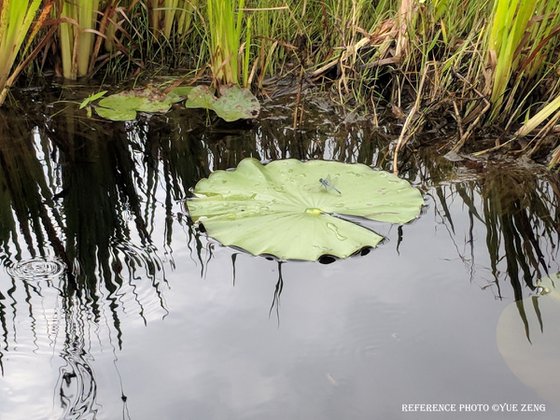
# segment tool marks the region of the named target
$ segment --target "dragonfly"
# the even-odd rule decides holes
[[[330,176],[327,176],[327,178],[320,178],[319,181],[326,191],[333,190],[337,192],[340,196],[342,194],[340,190],[339,190],[333,185],[331,179],[330,181]]]

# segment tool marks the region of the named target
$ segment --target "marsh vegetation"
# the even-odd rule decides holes
[[[445,151],[489,153],[500,150],[546,162],[553,168],[560,160],[556,123],[560,117],[559,47],[560,41],[560,2],[540,0],[523,1],[489,0],[436,0],[427,2],[415,0],[263,0],[101,0],[82,2],[75,0],[2,0],[0,4],[0,72],[1,104],[19,74],[19,85],[49,83],[54,76],[70,80],[93,79],[100,83],[143,85],[158,76],[174,74],[182,84],[208,83],[219,91],[220,86],[236,84],[249,88],[260,99],[283,94],[293,94],[292,125],[297,128],[303,117],[301,98],[311,91],[324,90],[348,113],[358,111],[369,116],[373,126],[381,127],[390,119],[400,121],[402,128],[396,140],[394,165],[398,166],[398,152],[425,133],[436,134]]]

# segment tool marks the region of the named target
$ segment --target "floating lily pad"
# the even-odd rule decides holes
[[[228,122],[244,119],[256,118],[260,111],[260,105],[258,101],[248,89],[241,88],[237,86],[228,86],[220,88],[220,96],[216,97],[212,91],[206,86],[196,86],[189,93],[185,105],[188,108],[202,108],[212,110],[221,118]]]
[[[171,108],[172,104],[180,101],[185,98],[174,91],[168,94],[162,93],[159,89],[152,87],[148,87],[143,89],[137,89],[114,94],[101,99],[95,109],[97,114],[103,118],[109,119],[115,121],[127,121],[135,119],[137,112],[141,112],[154,113],[158,112],[162,113],[166,112]]]
[[[216,171],[207,178],[198,182],[194,190],[195,196],[186,202],[192,221],[203,224],[208,234],[225,245],[239,247],[255,255],[268,254],[280,259],[315,260],[324,255],[329,255],[345,258],[366,247],[374,247],[384,238],[376,233],[354,222],[343,219],[338,215],[355,216],[366,219],[403,224],[418,217],[423,201],[421,194],[407,182],[387,172],[373,170],[363,164],[349,164],[327,161],[310,161],[305,163],[292,159],[275,161],[265,166],[255,159],[246,158],[232,171]]]
[[[513,373],[524,383],[535,390],[541,397],[553,403],[560,404],[560,360],[559,356],[560,342],[560,330],[557,323],[560,318],[560,272],[552,276],[542,279],[535,295],[510,304],[504,308],[498,321],[497,328],[497,342],[498,348],[504,360]]]

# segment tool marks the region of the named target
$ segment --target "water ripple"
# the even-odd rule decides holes
[[[35,258],[24,260],[19,262],[13,266],[6,269],[9,275],[15,278],[21,278],[27,280],[52,280],[62,275],[66,270],[65,264],[59,259],[55,257],[35,257]]]

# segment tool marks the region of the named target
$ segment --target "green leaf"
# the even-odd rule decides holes
[[[513,373],[524,383],[535,390],[541,397],[556,404],[560,404],[560,365],[558,361],[558,352],[560,348],[560,330],[557,323],[560,318],[560,272],[540,280],[536,295],[511,303],[504,308],[499,318],[496,331],[498,348],[504,360]]]
[[[93,102],[104,96],[108,91],[104,90],[106,91],[101,91],[93,94],[84,99],[81,103],[78,109],[82,109],[89,105]]]
[[[331,255],[341,258],[347,257],[365,247],[375,247],[383,238],[375,232],[339,216],[354,216],[366,219],[396,223],[407,223],[419,215],[423,200],[420,192],[405,181],[387,172],[373,170],[365,165],[323,161],[302,162],[292,159],[275,161],[265,166],[253,158],[243,159],[234,171],[216,171],[207,178],[198,182],[194,190],[195,197],[187,200],[188,210],[193,221],[203,224],[208,234],[225,245],[239,247],[254,255],[269,254],[281,259],[316,260],[323,255]]]
[[[190,108],[202,108],[212,110],[221,118],[226,121],[230,122],[242,119],[249,119],[256,118],[260,111],[260,105],[258,101],[248,89],[241,88],[237,86],[230,86],[222,87],[220,91],[220,96],[216,97],[212,91],[206,86],[197,86],[191,90],[185,103],[185,107]]]

